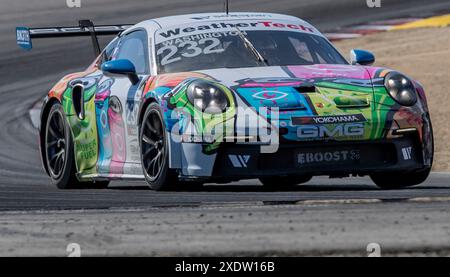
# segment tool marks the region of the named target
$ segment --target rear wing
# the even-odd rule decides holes
[[[79,26],[65,27],[30,28],[24,27],[16,27],[16,39],[19,46],[26,50],[32,50],[32,39],[49,38],[78,37],[91,37],[95,55],[97,56],[100,54],[101,50],[99,45],[97,36],[117,35],[129,28],[133,24],[111,25],[101,25],[95,26],[91,20],[79,20]]]

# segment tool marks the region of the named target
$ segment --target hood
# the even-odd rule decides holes
[[[375,99],[372,80],[376,73],[377,69],[372,67],[345,65],[309,65],[305,66],[261,67],[247,68],[219,69],[200,71],[206,75],[229,87],[237,94],[238,102],[242,101],[241,105],[257,108],[262,106],[271,108],[276,107],[282,111],[293,110],[298,110],[301,115],[315,114],[317,110],[327,106],[335,108],[369,108]]]
[[[193,78],[211,79],[228,87],[235,93],[236,101],[239,106],[250,106],[256,108],[263,106],[268,107],[277,107],[281,110],[289,110],[296,109],[303,110],[307,109],[309,113],[324,106],[334,106],[340,108],[353,108],[381,104],[380,97],[376,97],[375,93],[384,94],[384,76],[390,71],[382,68],[347,65],[336,65],[322,64],[320,65],[290,66],[276,66],[241,68],[226,68],[179,73],[164,74],[151,78],[147,85],[146,91],[150,91],[158,87],[165,87],[172,88],[186,80]]]
[[[267,79],[268,86],[271,80],[273,85],[278,85],[276,84],[284,81],[282,80],[291,78],[298,79],[305,81],[310,81],[327,78],[328,79],[354,79],[369,82],[371,81],[371,73],[375,68],[369,67],[346,65],[332,65],[324,64],[322,65],[290,66],[276,66],[262,67],[219,69],[200,71],[202,73],[212,77],[226,85],[231,86],[242,83],[240,80],[251,79]]]
[[[191,72],[169,73],[158,75],[149,79],[146,92],[160,86],[169,87],[175,87],[183,81],[190,78],[199,78],[212,79],[221,83],[229,87],[251,87],[249,86],[260,87],[295,86],[302,84],[309,84],[324,81],[335,81],[339,83],[344,83],[344,82],[367,86],[372,86],[372,80],[380,76],[380,72],[386,72],[384,75],[389,71],[382,68],[361,66],[320,64],[318,65],[292,66],[276,66],[260,67],[238,68],[224,68]]]

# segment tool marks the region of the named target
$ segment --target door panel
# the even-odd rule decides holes
[[[104,156],[100,164],[110,165],[101,167],[101,172],[109,173],[115,175],[142,175],[142,169],[140,163],[140,151],[139,140],[138,115],[143,86],[141,85],[147,77],[149,72],[148,53],[147,35],[145,31],[138,30],[127,34],[119,39],[116,49],[112,52],[110,60],[127,59],[133,63],[141,80],[134,86],[126,75],[118,75],[104,74],[106,79],[110,80],[111,86],[110,91],[104,95],[100,92],[97,94],[104,96],[108,95],[102,103],[98,103],[98,111],[103,112],[103,118],[99,117],[99,120],[107,120],[107,124],[108,128],[103,129],[99,129],[99,137],[105,136],[110,138],[101,143],[101,150],[103,145],[106,150],[110,149],[112,150],[103,152]]]

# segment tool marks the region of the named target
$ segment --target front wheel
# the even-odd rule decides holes
[[[145,178],[151,189],[158,191],[174,189],[178,183],[178,177],[175,171],[171,170],[169,167],[169,157],[166,134],[166,130],[161,109],[158,104],[152,102],[148,107],[144,115],[140,132],[141,156],[141,161]]]
[[[421,184],[426,181],[430,174],[431,168],[425,170],[417,172],[412,172],[380,173],[371,175],[372,180],[379,188],[384,189],[397,189],[415,186]]]

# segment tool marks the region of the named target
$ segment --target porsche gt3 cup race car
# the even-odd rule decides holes
[[[43,104],[39,134],[43,166],[54,184],[61,189],[95,187],[106,187],[109,181],[117,179],[145,179],[153,190],[184,189],[208,182],[222,183],[257,178],[267,187],[289,186],[307,182],[314,176],[322,175],[334,177],[369,176],[380,188],[395,188],[416,185],[425,181],[431,170],[433,159],[433,134],[424,90],[419,83],[398,71],[370,66],[376,61],[371,52],[353,49],[349,64],[318,29],[302,20],[292,16],[264,13],[209,13],[174,16],[148,20],[135,25],[94,26],[90,21],[81,21],[78,27],[17,28],[17,43],[24,48],[31,49],[33,38],[91,36],[98,56],[86,70],[65,76],[50,90]],[[100,53],[97,35],[119,35]]]

